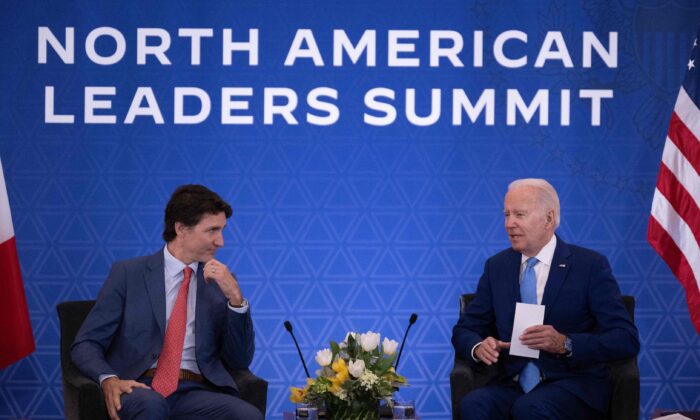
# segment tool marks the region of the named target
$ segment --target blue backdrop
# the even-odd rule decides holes
[[[700,341],[690,323],[681,286],[645,241],[646,225],[665,133],[700,15],[696,1],[390,1],[319,2],[11,1],[0,17],[0,147],[37,349],[33,355],[0,372],[0,417],[59,418],[63,416],[56,303],[95,297],[113,261],[152,252],[161,246],[162,208],[176,185],[193,182],[206,184],[230,201],[234,209],[220,258],[235,271],[254,311],[257,352],[251,369],[269,381],[268,412],[271,419],[290,409],[288,386],[303,384],[304,375],[282,321],[292,319],[306,359],[348,330],[373,330],[398,340],[412,311],[419,314],[399,369],[413,386],[404,393],[416,398],[421,419],[447,419],[450,415],[448,375],[452,365],[451,329],[457,318],[459,294],[474,290],[486,257],[508,245],[502,226],[502,198],[508,182],[517,177],[545,177],[558,189],[562,203],[561,237],[607,254],[624,293],[635,295],[641,340],[642,412],[646,417],[656,408],[700,409]]]

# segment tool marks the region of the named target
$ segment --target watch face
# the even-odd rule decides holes
[[[570,338],[566,338],[565,342],[564,343],[564,348],[566,351],[567,352],[571,352],[572,350],[572,342]]]

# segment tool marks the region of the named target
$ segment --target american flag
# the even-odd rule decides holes
[[[648,240],[657,253],[661,256],[684,287],[691,321],[700,336],[700,159],[700,48],[698,44],[699,33],[693,44],[691,56],[687,64],[687,71],[674,107],[664,148],[651,210],[647,234]]]

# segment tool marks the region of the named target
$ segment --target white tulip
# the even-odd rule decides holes
[[[388,356],[393,355],[396,351],[398,346],[398,342],[387,338],[385,337],[382,343],[382,349],[384,354]]]
[[[358,359],[354,361],[350,361],[349,365],[348,366],[349,373],[356,378],[360,377],[364,371],[365,367],[365,363],[362,359]]]
[[[331,365],[332,359],[332,352],[330,349],[326,348],[317,352],[315,359],[317,363],[321,366],[327,366]]]
[[[372,351],[377,348],[380,342],[380,334],[372,332],[371,330],[366,333],[361,335],[360,339],[361,345],[364,350],[368,352]]]

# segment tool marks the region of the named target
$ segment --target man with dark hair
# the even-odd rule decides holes
[[[554,233],[560,222],[559,198],[553,187],[544,179],[520,179],[510,184],[504,203],[505,228],[512,246],[488,259],[478,284],[475,297],[453,330],[452,342],[457,354],[477,369],[485,365],[498,364],[499,376],[489,385],[472,391],[463,398],[459,407],[461,419],[601,419],[609,404],[612,389],[606,362],[635,356],[639,350],[638,333],[622,302],[619,288],[606,258],[597,252],[565,243]],[[539,358],[533,359],[509,354],[517,302],[544,305],[544,325],[530,326],[516,339],[527,348],[539,350]]]
[[[248,302],[243,297],[236,278],[224,264],[214,258],[217,250],[224,245],[223,230],[232,212],[231,207],[215,193],[200,185],[184,185],[176,189],[166,207],[163,237],[167,245],[155,254],[114,263],[94,306],[81,328],[71,349],[71,358],[83,373],[101,384],[110,418],[127,419],[205,418],[210,419],[259,419],[263,417],[255,407],[240,399],[235,383],[223,365],[233,368],[247,368],[252,360],[254,351],[254,333]]]
[[[165,242],[170,242],[176,238],[175,222],[180,222],[187,226],[193,226],[197,224],[203,215],[223,213],[227,220],[232,214],[232,210],[229,204],[224,201],[215,193],[203,186],[199,185],[183,185],[176,189],[166,207],[165,212],[164,228],[162,236]]]

